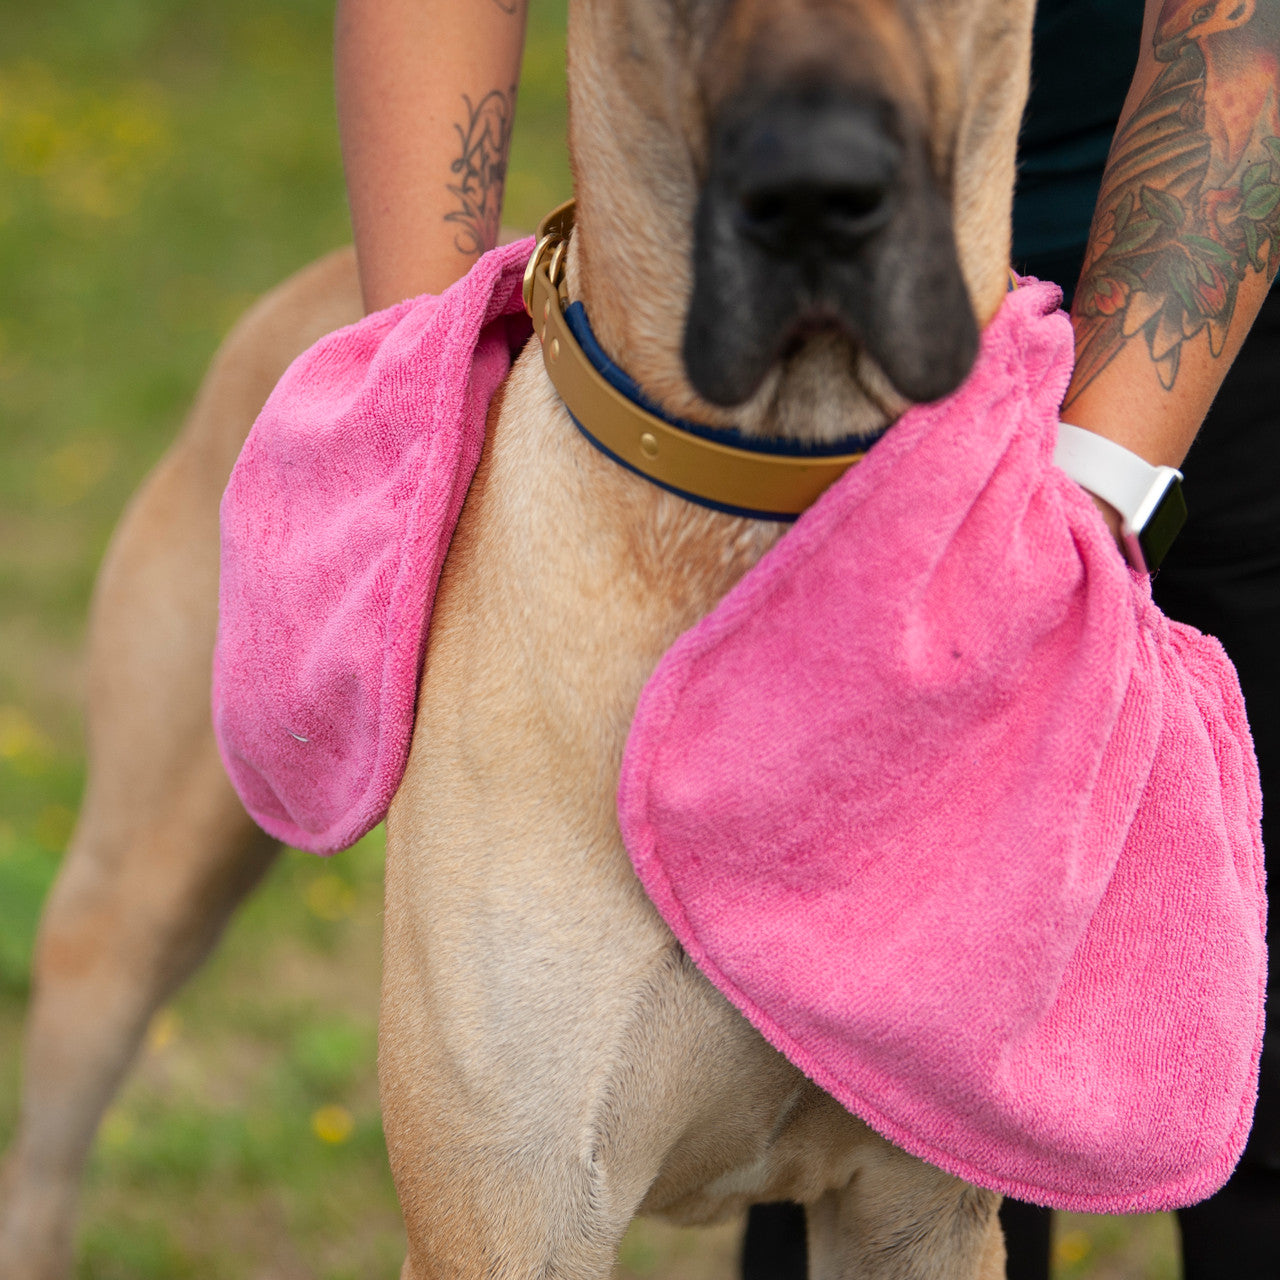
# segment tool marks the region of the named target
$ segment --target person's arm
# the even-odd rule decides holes
[[[1110,153],[1072,312],[1078,363],[1061,412],[1064,419],[1113,439],[1156,465],[1179,466],[1280,265],[1280,0],[1148,0],[1139,62]]]
[[[366,307],[370,312],[423,292],[440,292],[467,271],[478,256],[496,244],[528,0],[338,0],[335,28],[335,67],[339,124],[361,283]]]

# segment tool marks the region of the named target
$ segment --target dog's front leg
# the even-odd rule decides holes
[[[348,249],[313,265],[276,289],[238,324],[213,364],[182,435],[130,505],[99,576],[89,640],[89,779],[77,830],[43,914],[24,1052],[24,1078],[19,1127],[0,1173],[0,1276],[5,1280],[58,1280],[71,1272],[74,1215],[81,1170],[101,1114],[115,1093],[153,1011],[202,962],[235,908],[271,863],[277,845],[253,827],[222,772],[209,719],[210,670],[217,611],[219,501],[233,462],[270,389],[292,359],[321,334],[360,315],[354,257]]]
[[[636,911],[613,911],[599,887],[555,875],[520,887],[487,861],[488,886],[466,894],[433,848],[398,845],[393,827],[389,853],[383,1010],[379,1059],[386,1138],[407,1227],[409,1255],[403,1274],[407,1280],[600,1280],[610,1274],[620,1240],[681,1125],[687,1100],[653,1097],[652,997],[683,959],[659,928],[637,930]],[[421,875],[431,889],[405,892]],[[659,1051],[667,1077],[674,1065]]]
[[[998,1220],[999,1195],[967,1184],[884,1144],[879,1155],[842,1190],[832,1191],[807,1207],[811,1280],[978,1280],[1003,1280],[1005,1273],[1004,1243]]]

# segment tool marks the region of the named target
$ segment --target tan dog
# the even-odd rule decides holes
[[[778,526],[724,516],[672,497],[610,463],[578,436],[545,376],[536,343],[522,355],[489,414],[489,441],[441,581],[411,760],[389,818],[381,1067],[385,1128],[410,1240],[404,1277],[605,1277],[630,1218],[642,1210],[705,1223],[760,1200],[793,1199],[808,1205],[812,1276],[995,1278],[1004,1272],[995,1195],[968,1186],[887,1145],[776,1054],[690,964],[640,889],[619,840],[613,803],[620,756],[637,695],[665,648],[713,605],[778,535]],[[570,15],[571,123],[579,208],[567,275],[605,348],[671,413],[759,432],[829,439],[882,422],[909,398],[948,390],[1004,293],[1016,132],[1027,84],[1029,0],[577,0]],[[40,930],[20,1129],[0,1184],[0,1277],[49,1280],[67,1273],[78,1175],[94,1131],[153,1011],[198,964],[273,855],[224,780],[208,719],[208,678],[215,623],[218,498],[249,424],[292,354],[360,312],[352,259],[343,252],[309,268],[258,304],[219,353],[184,433],[128,510],[101,574],[91,626],[90,781],[79,826]],[[786,174],[768,169],[756,141],[771,130],[791,147]],[[796,234],[859,268],[832,283]],[[842,148],[851,134],[867,163],[849,180]],[[946,314],[961,276],[974,308]],[[724,333],[706,322],[731,307]]]

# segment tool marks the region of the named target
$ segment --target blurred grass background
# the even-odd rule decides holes
[[[19,1040],[35,920],[72,823],[83,779],[80,732],[82,622],[96,566],[122,504],[172,436],[216,343],[255,295],[349,236],[330,85],[330,0],[0,0],[0,1149],[14,1129]],[[330,862],[289,854],[240,917],[212,963],[153,1025],[136,1074],[107,1118],[88,1173],[79,1274],[99,1280],[397,1277],[402,1254],[401,1226],[381,1139],[374,1072],[382,846],[378,833]],[[564,136],[564,0],[534,0],[507,195],[507,223],[527,228],[570,191]],[[1170,1280],[1176,1273],[1171,1224],[1159,1216],[1135,1220],[1067,1218],[1058,1225],[1055,1271],[1060,1280]],[[732,1276],[737,1226],[697,1234],[639,1223],[625,1241],[620,1276],[691,1280]]]

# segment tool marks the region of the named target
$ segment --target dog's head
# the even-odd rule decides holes
[[[943,396],[962,381],[976,353],[979,326],[993,315],[1005,287],[1016,134],[1026,91],[1032,0],[574,0],[570,20],[570,126],[578,195],[578,244],[570,262],[570,292],[584,300],[602,343],[670,412],[718,425],[819,440],[873,431],[911,402]]]

